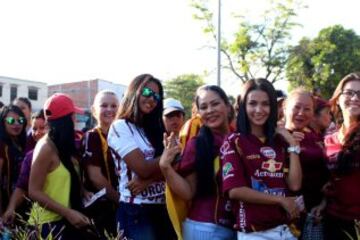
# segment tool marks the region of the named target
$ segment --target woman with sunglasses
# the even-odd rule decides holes
[[[360,210],[360,190],[359,186],[360,178],[360,73],[351,73],[343,78],[338,84],[330,101],[331,106],[336,120],[340,127],[337,131],[332,134],[325,137],[325,147],[328,158],[328,167],[331,173],[330,181],[325,188],[326,203],[327,203],[324,215],[325,239],[357,239],[359,230]],[[319,208],[318,214],[323,209]]]
[[[118,118],[111,126],[108,135],[108,144],[115,152],[114,157],[119,179],[119,183],[120,203],[117,212],[117,221],[124,233],[125,237],[135,240],[160,239],[174,239],[175,235],[171,225],[165,205],[165,195],[164,197],[165,186],[164,182],[161,178],[161,174],[158,163],[159,157],[162,153],[163,149],[163,144],[162,142],[164,129],[162,121],[163,100],[163,89],[160,81],[149,74],[142,74],[133,79],[130,84],[121,103]],[[146,179],[159,179],[154,181],[138,194],[133,195],[128,188],[128,183],[135,178]]]
[[[199,88],[196,93],[196,105],[203,124],[199,131],[198,135],[190,140],[186,145],[178,167],[176,171],[173,165],[175,155],[180,152],[180,148],[176,142],[174,133],[165,141],[166,149],[160,160],[160,167],[170,189],[178,196],[187,201],[191,202],[187,217],[183,223],[182,234],[184,240],[198,240],[205,239],[228,240],[235,239],[236,235],[232,228],[233,223],[232,218],[230,201],[223,196],[221,189],[220,148],[225,137],[229,132],[229,118],[231,106],[225,92],[217,86],[211,85],[206,85]]]
[[[17,97],[13,102],[13,104],[19,107],[23,112],[27,121],[27,124],[26,129],[27,135],[30,135],[31,133],[31,126],[32,106],[31,102],[28,98],[24,97]]]
[[[296,203],[296,197],[289,197],[289,191],[296,191],[300,189],[302,176],[299,158],[299,144],[285,128],[277,128],[277,105],[275,89],[269,81],[260,78],[247,81],[242,87],[238,100],[237,127],[237,132],[228,136],[221,147],[222,161],[222,172],[223,190],[234,202],[233,211],[237,218],[235,226],[237,230],[238,239],[297,239],[292,233],[288,225],[291,220],[299,216],[299,209]]]
[[[12,193],[15,188],[16,183],[19,173],[24,155],[24,151],[26,142],[26,128],[27,122],[24,114],[19,107],[13,105],[9,105],[2,108],[0,115],[0,177],[1,181],[0,202],[0,211],[1,215],[8,205],[9,199]]]
[[[28,194],[28,188],[29,178],[32,160],[33,154],[33,150],[37,141],[46,134],[48,130],[45,118],[43,108],[37,112],[33,114],[32,118],[31,131],[32,129],[31,137],[31,141],[29,144],[29,137],[28,135],[25,151],[25,156],[22,162],[21,168],[14,192],[12,194],[7,208],[3,216],[3,221],[8,224],[10,224],[14,222],[16,216],[16,212],[20,214],[24,218],[22,219],[27,219],[28,205],[25,201],[25,198]]]

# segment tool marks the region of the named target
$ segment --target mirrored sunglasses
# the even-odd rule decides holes
[[[153,99],[156,100],[158,103],[161,99],[160,94],[159,94],[155,92],[151,89],[147,87],[144,87],[142,91],[142,94],[141,95],[148,98],[151,97],[155,98]]]
[[[21,117],[20,117],[17,119],[16,119],[13,117],[7,117],[6,119],[5,117],[5,122],[10,125],[14,125],[17,121],[17,124],[22,125],[25,123],[25,118]]]

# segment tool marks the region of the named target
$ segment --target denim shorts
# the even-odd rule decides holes
[[[176,235],[169,218],[167,210],[165,204],[133,204],[122,202],[120,202],[120,205],[117,211],[116,219],[121,231],[123,231],[123,236],[133,240],[168,240],[176,239]]]
[[[236,232],[228,228],[212,223],[196,221],[188,219],[186,219],[183,223],[183,239],[186,240],[235,240],[236,238]]]

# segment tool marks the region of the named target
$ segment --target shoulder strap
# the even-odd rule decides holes
[[[102,151],[105,165],[107,176],[106,176],[109,182],[111,182],[110,173],[109,165],[108,160],[108,146],[107,141],[104,137],[100,129],[101,128],[96,128],[96,130],[99,136],[101,143]]]

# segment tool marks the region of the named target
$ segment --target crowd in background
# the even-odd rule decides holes
[[[75,131],[76,114],[82,112],[67,94],[57,93],[49,97],[40,111],[32,114],[31,101],[22,97],[0,107],[0,210],[1,222],[5,227],[1,231],[19,226],[30,228],[41,226],[39,234],[28,237],[34,239],[51,235],[56,239],[106,239],[119,234],[133,240],[183,239],[187,240],[268,239],[359,239],[360,233],[360,149],[360,73],[352,73],[341,79],[330,100],[324,99],[317,93],[301,88],[294,89],[287,96],[274,88],[268,80],[260,78],[249,80],[240,87],[236,102],[233,106],[223,89],[214,85],[205,85],[198,88],[194,95],[192,116],[186,116],[182,102],[172,98],[164,99],[164,90],[160,80],[149,74],[142,74],[132,80],[122,100],[111,90],[102,90],[96,94],[90,110],[97,124],[87,132]]]

